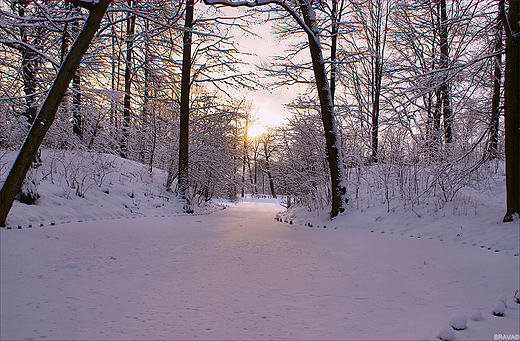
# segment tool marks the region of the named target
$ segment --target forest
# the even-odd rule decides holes
[[[520,212],[520,144],[519,35],[520,1],[438,0],[261,0],[251,1],[215,0],[155,1],[151,0],[89,1],[0,0],[0,152],[20,151],[14,164],[2,165],[2,172],[9,172],[1,191],[1,221],[3,226],[14,199],[31,204],[38,198],[36,169],[41,166],[38,155],[41,148],[115,155],[144,164],[151,173],[155,167],[168,172],[164,187],[184,201],[184,212],[218,197],[235,200],[246,195],[286,197],[286,205],[304,206],[310,210],[329,209],[331,219],[374,192],[388,204],[395,199],[410,208],[433,196],[440,202],[451,202],[464,186],[485,187],[485,180],[493,176],[505,161],[507,195],[504,222],[515,220]],[[249,133],[256,120],[255,105],[245,95],[258,89],[280,89],[299,86],[299,96],[286,105],[290,114],[283,125],[267,127],[260,135]],[[259,35],[258,27],[269,23],[280,50],[262,65],[249,65],[237,41]],[[72,180],[69,185],[81,197],[88,185]]]

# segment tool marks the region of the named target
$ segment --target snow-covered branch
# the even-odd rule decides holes
[[[294,8],[293,8],[283,0],[265,0],[243,1],[217,0],[204,0],[205,4],[210,5],[221,5],[231,7],[253,7],[269,5],[277,5],[281,7],[289,13],[298,24],[309,36],[316,40],[318,38],[314,36],[313,31],[308,27],[302,17],[298,14]]]

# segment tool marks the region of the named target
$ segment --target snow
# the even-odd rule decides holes
[[[505,295],[500,295],[498,299],[498,301],[503,302],[506,307],[507,305],[507,296]]]
[[[455,334],[454,329],[450,326],[445,326],[439,333],[438,337],[439,339],[449,341],[455,339]]]
[[[466,328],[467,323],[467,319],[465,315],[464,314],[456,313],[457,314],[453,314],[450,319],[449,324],[454,330],[462,330]]]
[[[498,316],[502,316],[505,314],[506,308],[505,304],[501,301],[497,301],[494,306],[493,313],[494,315]]]
[[[54,185],[49,176],[40,182],[38,204],[29,206],[16,202],[8,219],[11,229],[1,229],[1,311],[0,340],[38,339],[43,340],[83,339],[88,340],[265,339],[447,339],[491,340],[495,334],[519,335],[519,305],[513,301],[507,307],[501,302],[504,316],[494,316],[496,297],[513,298],[519,285],[518,223],[497,224],[503,213],[503,194],[497,186],[491,194],[471,192],[472,201],[478,199],[478,215],[442,215],[454,208],[447,206],[435,214],[424,207],[415,207],[416,213],[398,208],[386,214],[386,204],[374,204],[360,212],[352,208],[333,222],[304,210],[284,212],[277,199],[246,199],[239,203],[220,202],[193,215],[181,214],[179,202],[163,190],[164,174],[157,169],[151,177],[140,164],[103,157],[89,166],[88,156],[83,155],[85,175],[101,159],[110,164],[100,187],[96,184],[87,189],[82,199],[62,186],[65,176],[53,172]],[[471,316],[465,329],[455,331],[448,325],[455,313]],[[52,157],[58,163],[58,157],[47,150],[43,158]],[[72,158],[67,156],[61,159],[66,166]],[[41,173],[48,166],[45,160]]]
[[[474,311],[470,318],[472,319],[470,320],[477,322],[481,320],[482,320],[483,316],[482,317],[482,312],[479,310],[475,310],[477,311]]]

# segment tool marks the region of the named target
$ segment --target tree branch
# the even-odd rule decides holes
[[[304,21],[292,7],[288,5],[285,1],[281,0],[255,0],[249,1],[245,0],[241,1],[219,0],[204,0],[205,5],[221,5],[231,7],[251,7],[249,8],[274,4],[280,6],[288,12],[295,20],[298,24],[308,35],[314,39],[316,39],[311,29],[306,25]]]

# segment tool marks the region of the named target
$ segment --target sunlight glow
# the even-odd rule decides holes
[[[250,126],[247,133],[248,137],[252,138],[256,138],[264,133],[265,133],[265,127],[262,125],[255,124],[255,125]]]

